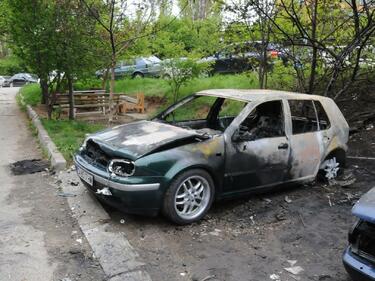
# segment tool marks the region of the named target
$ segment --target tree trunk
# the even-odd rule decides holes
[[[40,81],[40,85],[42,93],[41,100],[41,104],[49,105],[48,104],[48,99],[49,95],[48,84],[47,80],[43,78],[41,78]]]
[[[311,94],[313,93],[314,89],[315,80],[317,63],[317,55],[318,49],[315,42],[316,38],[317,18],[317,14],[318,6],[317,8],[318,2],[318,0],[314,0],[313,5],[312,18],[311,22],[312,26],[312,32],[311,36],[312,40],[312,55],[311,68],[309,84],[308,93]]]
[[[69,120],[73,120],[75,119],[74,112],[74,104],[73,87],[73,83],[72,78],[70,74],[67,74],[68,89],[69,101]]]
[[[110,87],[109,106],[109,121],[112,121],[113,119],[113,110],[114,106],[113,103],[114,89],[115,83],[115,74],[116,58],[115,54],[112,54],[111,69],[111,74]]]

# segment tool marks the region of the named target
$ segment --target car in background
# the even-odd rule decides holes
[[[0,87],[3,87],[6,82],[10,77],[11,76],[0,76]]]
[[[353,215],[358,218],[348,235],[349,245],[346,249],[343,256],[343,262],[346,270],[354,281],[375,281],[375,188],[372,188],[369,192],[364,195],[360,199],[355,205],[352,210]]]
[[[115,70],[115,77],[116,79],[124,77],[138,78],[149,77],[160,77],[162,69],[161,60],[155,56],[151,56],[146,58],[143,57],[121,61],[116,65]],[[100,70],[96,72],[96,77],[101,78],[105,72],[104,70]]]
[[[344,165],[349,131],[348,125],[339,109],[332,99],[320,96],[268,90],[211,89],[202,91],[184,98],[168,108],[149,121],[142,121],[120,125],[88,136],[74,158],[77,173],[84,184],[98,199],[121,210],[131,213],[155,215],[162,211],[173,223],[186,224],[197,221],[203,217],[211,207],[213,201],[256,192],[287,183],[314,181],[319,172],[329,179],[335,178]]]
[[[217,74],[215,73],[221,74],[240,73],[248,71],[253,69],[253,66],[251,60],[257,58],[257,54],[235,54],[228,52],[217,52],[212,56],[206,57],[197,62],[206,62],[211,63],[211,69],[210,74]]]
[[[19,73],[12,76],[12,77],[5,81],[3,86],[6,87],[17,87],[25,85],[25,84],[38,83],[38,78],[31,74],[27,73]]]

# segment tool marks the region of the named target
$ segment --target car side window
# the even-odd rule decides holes
[[[314,101],[314,104],[317,112],[319,125],[320,129],[321,130],[325,130],[329,128],[330,126],[330,122],[328,117],[322,105],[319,101]]]
[[[318,125],[317,118],[313,102],[312,100],[288,100],[290,108],[292,121],[292,130],[293,134],[299,134],[303,133],[314,132],[318,130]]]
[[[225,99],[225,100],[222,106],[221,107],[219,114],[219,117],[236,117],[243,109],[247,104],[246,102],[235,100],[229,99]]]
[[[274,101],[265,102],[257,106],[247,117],[241,124],[239,128],[238,134],[240,139],[250,141],[266,138],[269,138],[285,136],[285,132],[284,115],[282,101],[278,100]]]
[[[203,120],[207,119],[208,114],[211,108],[215,102],[217,98],[216,97],[202,96],[197,96],[188,102],[178,107],[167,115],[165,116],[165,120],[172,123],[184,121]]]

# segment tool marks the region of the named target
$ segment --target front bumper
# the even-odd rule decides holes
[[[128,178],[114,179],[110,178],[109,173],[98,168],[90,164],[81,156],[78,154],[73,158],[77,169],[80,169],[93,176],[93,184],[91,185],[81,179],[82,182],[88,190],[92,192],[100,201],[124,212],[145,215],[155,215],[158,213],[162,203],[163,195],[161,188],[163,181],[163,177],[139,177],[133,176]],[[108,188],[112,195],[107,195],[99,194],[98,191],[104,188]]]
[[[347,272],[354,281],[375,281],[375,265],[364,259],[352,253],[349,246],[345,251],[343,257],[343,263]]]

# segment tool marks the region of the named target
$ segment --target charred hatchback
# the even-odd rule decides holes
[[[345,163],[345,154],[348,138],[348,125],[337,106],[330,98],[277,91],[259,90],[206,90],[187,97],[173,105],[150,121],[142,121],[118,126],[89,136],[74,158],[78,175],[86,186],[101,200],[126,212],[155,215],[161,210],[169,219],[179,224],[191,223],[202,218],[209,209],[214,200],[237,196],[270,188],[285,183],[312,181],[319,174],[329,179],[334,178]]]

